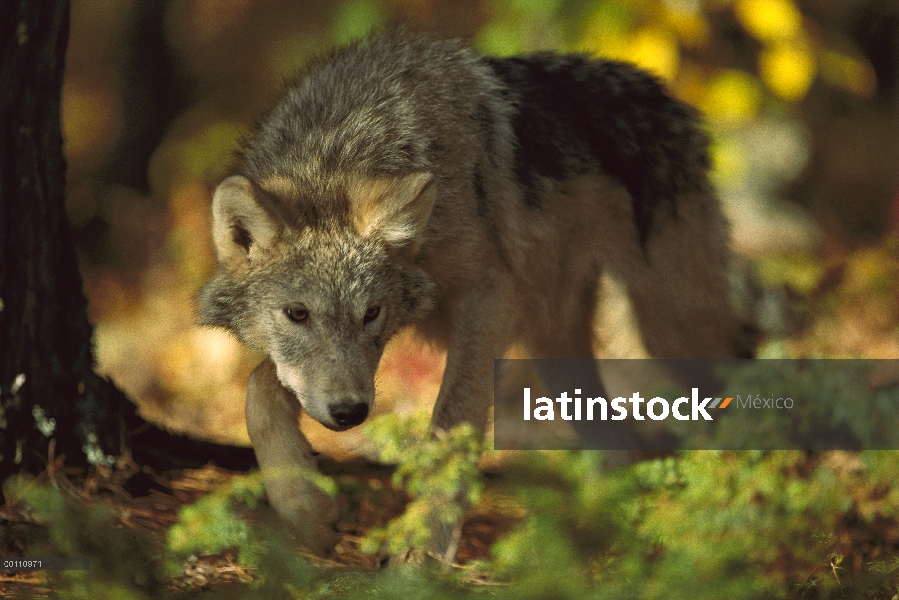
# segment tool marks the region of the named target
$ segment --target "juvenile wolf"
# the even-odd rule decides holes
[[[671,98],[656,78],[627,63],[545,54],[499,59],[482,57],[453,41],[436,41],[397,31],[356,43],[314,63],[284,94],[247,143],[232,176],[219,185],[213,197],[213,234],[220,267],[201,294],[202,323],[226,328],[269,356],[250,376],[246,409],[248,430],[264,475],[270,502],[310,549],[325,552],[336,540],[337,503],[289,469],[315,469],[313,452],[296,425],[300,409],[333,431],[362,424],[374,403],[373,377],[386,343],[400,329],[411,324],[447,350],[446,370],[433,414],[433,426],[446,429],[465,420],[484,431],[492,404],[493,360],[518,341],[535,357],[585,358],[594,356],[600,275],[610,274],[627,289],[646,351],[657,357],[730,357],[748,354],[748,343],[730,302],[728,230],[708,180],[707,142],[691,109]]]

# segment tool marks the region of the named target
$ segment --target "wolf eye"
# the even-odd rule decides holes
[[[301,306],[295,306],[291,307],[287,307],[285,310],[285,313],[289,319],[297,323],[302,323],[308,319],[308,310]]]
[[[363,320],[364,325],[369,323],[375,320],[378,316],[380,312],[380,306],[376,305],[368,308],[364,315]]]

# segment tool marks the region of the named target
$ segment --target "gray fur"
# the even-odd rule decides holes
[[[254,375],[246,406],[252,435],[264,472],[300,459],[277,445],[302,439],[293,422],[278,432],[273,414],[291,414],[282,391],[287,388],[309,414],[334,430],[355,425],[374,401],[372,380],[386,342],[402,327],[414,324],[426,338],[447,348],[447,366],[433,417],[435,427],[447,428],[466,420],[483,431],[488,421],[493,381],[493,360],[518,341],[535,357],[590,358],[607,346],[600,305],[609,277],[627,291],[645,354],[662,357],[723,357],[748,355],[753,342],[732,308],[727,275],[730,264],[728,229],[708,180],[707,142],[693,110],[670,97],[658,80],[626,63],[547,55],[487,60],[453,41],[437,41],[397,31],[347,47],[314,62],[286,91],[246,144],[231,177],[218,188],[214,201],[215,237],[221,267],[200,295],[202,322],[227,329],[270,356]],[[308,509],[277,505],[312,548],[328,536],[296,516]],[[271,498],[287,498],[308,488],[266,477]]]

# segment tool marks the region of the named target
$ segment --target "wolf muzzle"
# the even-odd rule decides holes
[[[368,404],[361,402],[356,402],[349,400],[328,405],[328,410],[330,415],[333,420],[339,427],[348,429],[360,424],[366,419],[369,412]]]

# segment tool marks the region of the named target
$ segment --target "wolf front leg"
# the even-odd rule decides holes
[[[452,315],[445,372],[432,417],[432,428],[448,430],[464,422],[471,424],[482,438],[489,422],[493,393],[493,372],[494,358],[502,356],[508,345],[511,328],[510,317],[511,312],[504,301],[507,296],[494,280],[493,286],[484,286],[488,291],[471,295],[455,307]],[[460,538],[462,522],[446,524],[435,519],[430,524],[432,535],[429,551],[447,564],[454,560]],[[463,489],[455,500],[464,504],[466,493]]]
[[[300,403],[294,395],[282,386],[277,378],[274,364],[268,358],[255,368],[249,379],[246,403],[246,420],[248,432],[261,469],[269,502],[298,539],[301,545],[318,554],[328,554],[340,538],[335,528],[340,512],[337,501],[314,484],[311,478],[319,473],[312,448],[299,428]]]
[[[495,281],[484,285],[485,290],[469,295],[453,307],[450,315],[446,365],[443,379],[432,417],[432,426],[447,430],[463,422],[468,422],[483,436],[489,420],[493,394],[493,375],[494,359],[503,355],[509,344],[513,312],[507,299],[511,293],[498,283],[504,280],[498,275]]]

